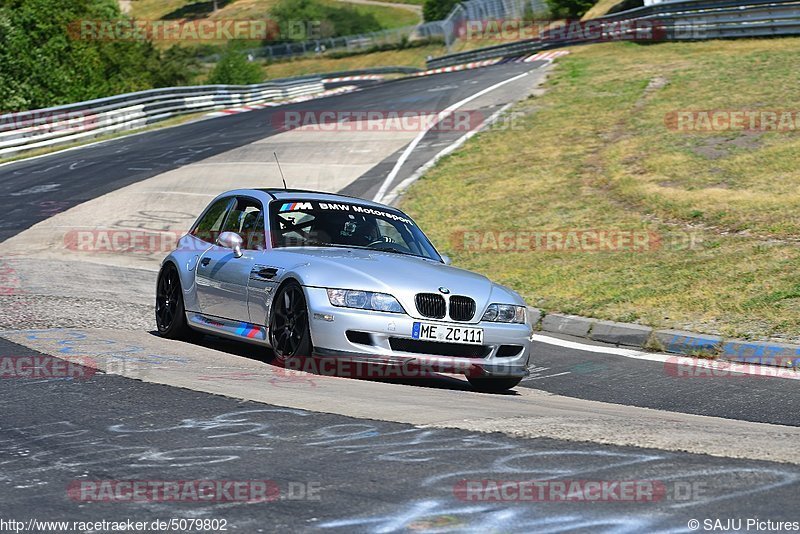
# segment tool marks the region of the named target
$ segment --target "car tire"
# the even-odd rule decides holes
[[[515,387],[521,382],[522,377],[473,377],[467,376],[468,380],[473,387],[479,391],[496,393],[506,391]]]
[[[168,263],[159,273],[156,291],[156,299],[155,316],[158,333],[161,337],[178,340],[191,340],[198,336],[189,326],[186,317],[181,283],[177,269],[172,263]]]
[[[273,300],[270,312],[269,331],[270,341],[275,359],[284,362],[294,358],[312,357],[313,347],[311,338],[309,313],[304,292],[302,286],[295,281],[290,281],[281,287]]]

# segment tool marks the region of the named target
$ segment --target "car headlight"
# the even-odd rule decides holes
[[[395,313],[404,313],[404,309],[396,299],[396,298],[388,294],[382,293],[356,290],[334,289],[327,289],[327,293],[331,304],[338,307],[344,307]]]
[[[501,304],[490,304],[483,316],[482,320],[494,322],[515,323],[525,323],[526,320],[525,307],[521,306]]]

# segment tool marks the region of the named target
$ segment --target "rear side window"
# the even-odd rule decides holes
[[[224,198],[215,202],[200,219],[191,233],[194,236],[209,243],[215,243],[226,217],[228,211],[235,199],[231,198]]]
[[[264,250],[265,246],[265,231],[262,205],[260,201],[246,197],[237,197],[235,205],[230,211],[221,232],[233,232],[239,234],[244,240],[243,248],[250,250]]]

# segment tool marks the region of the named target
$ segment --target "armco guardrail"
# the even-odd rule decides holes
[[[545,34],[541,37],[441,56],[428,61],[428,68],[436,68],[500,57],[508,57],[571,45],[631,39],[648,24],[659,34],[652,40],[696,40],[728,38],[800,35],[800,2],[794,0],[695,0],[642,7],[587,21],[583,24],[594,24],[602,38],[571,40],[554,38]]]
[[[270,82],[247,86],[214,85],[210,86],[193,86],[157,89],[120,95],[57,107],[0,115],[0,157],[7,157],[35,149],[56,146],[92,138],[99,135],[137,128],[151,124],[175,115],[271,101],[316,93],[324,90],[322,79],[316,76],[290,80]]]

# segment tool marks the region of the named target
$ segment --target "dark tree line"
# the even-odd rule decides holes
[[[185,51],[175,48],[162,52],[146,41],[81,39],[74,30],[81,20],[115,20],[123,17],[115,0],[0,0],[0,111],[5,112],[40,108],[157,87],[184,84],[190,80],[190,57]]]

